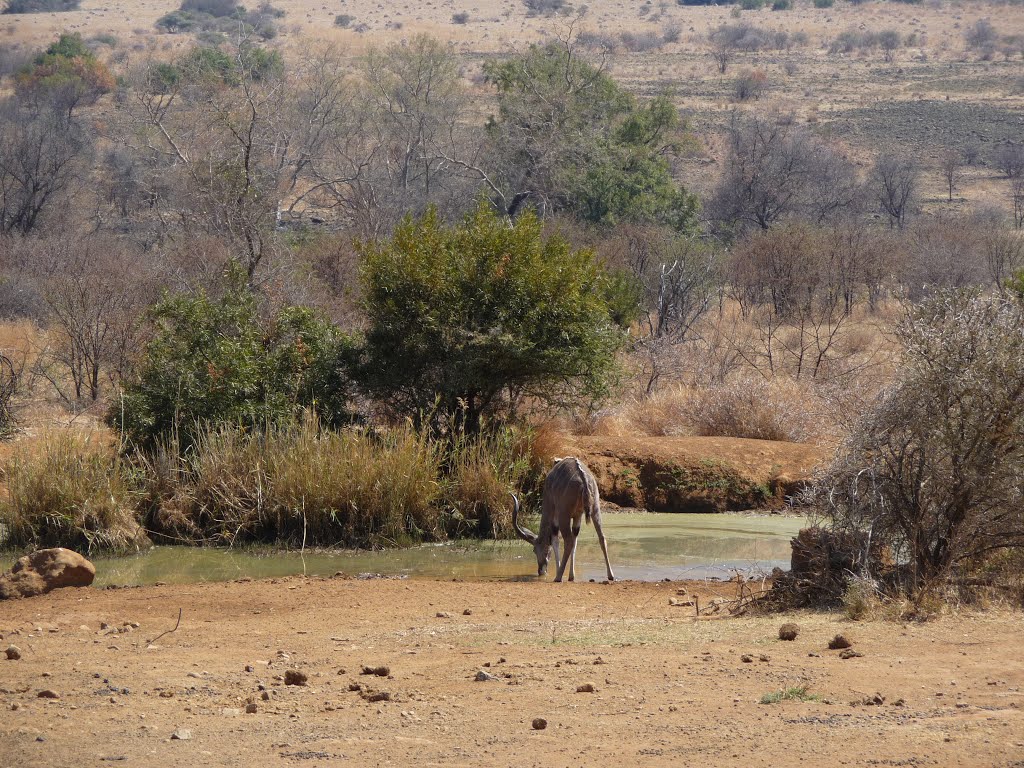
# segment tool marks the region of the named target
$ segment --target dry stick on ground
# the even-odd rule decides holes
[[[179,608],[179,612],[176,624],[173,628],[162,633],[153,639],[149,641],[148,645],[151,645],[164,636],[164,635],[175,632],[178,629],[182,615],[182,608]]]

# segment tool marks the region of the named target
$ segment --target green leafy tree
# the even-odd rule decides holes
[[[639,103],[599,66],[584,59],[569,41],[532,47],[525,53],[505,61],[487,63],[483,71],[498,91],[499,111],[489,122],[492,171],[483,175],[505,211],[513,216],[525,200],[546,212],[568,210],[586,221],[610,224],[623,220],[667,223],[681,230],[694,226],[697,200],[673,181],[669,159],[679,152],[684,137],[678,113],[666,96]]]
[[[228,423],[251,427],[288,421],[304,408],[315,408],[324,423],[337,423],[345,418],[349,384],[337,363],[349,340],[332,324],[307,307],[285,307],[266,319],[260,317],[259,297],[246,287],[244,277],[236,267],[231,274],[229,288],[221,299],[212,299],[204,293],[167,297],[150,310],[155,333],[147,347],[136,375],[125,384],[122,399],[112,407],[108,420],[142,446],[175,432],[187,446],[197,425]]]
[[[64,34],[16,75],[15,82],[17,93],[24,98],[47,101],[58,106],[70,116],[76,107],[95,103],[102,95],[111,92],[116,84],[113,75],[105,64],[97,59],[85,44],[80,34]]]
[[[483,416],[509,414],[526,398],[553,405],[598,399],[607,394],[616,374],[616,354],[627,337],[625,329],[636,316],[637,296],[620,277],[603,270],[589,250],[573,250],[562,237],[543,237],[537,215],[527,211],[512,224],[483,203],[458,226],[447,227],[433,208],[420,219],[405,218],[389,241],[360,244],[367,327],[365,341],[354,362],[354,378],[396,415],[408,415],[421,422],[427,416],[436,425],[452,419],[458,427],[477,432]]]

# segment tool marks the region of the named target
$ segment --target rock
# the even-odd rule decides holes
[[[191,731],[189,729],[179,728],[172,733],[170,737],[171,740],[190,740],[192,737]]]
[[[687,607],[694,606],[696,602],[692,599],[687,599],[681,600],[677,598],[671,597],[668,602],[670,606],[677,607]]]
[[[391,701],[391,697],[390,693],[382,691],[368,691],[361,691],[361,697],[365,700],[371,703],[385,701]]]
[[[886,698],[877,693],[872,696],[866,697],[862,700],[863,705],[874,706],[879,706],[884,704]]]
[[[298,670],[290,669],[285,671],[284,679],[285,685],[294,686],[305,686],[308,681],[308,675]]]
[[[546,729],[548,723],[545,718],[533,718],[531,726],[535,730],[542,730]]]
[[[743,654],[741,657],[741,661],[744,663],[752,663],[754,659],[752,655],[748,654]]]
[[[799,626],[791,621],[780,626],[778,633],[779,640],[786,641],[794,641],[799,633]]]
[[[60,695],[51,689],[45,689],[38,692],[37,695],[38,698],[51,699],[59,699]]]
[[[839,653],[839,658],[844,659],[849,659],[854,658],[863,657],[863,654],[851,648],[846,648]]]
[[[258,709],[258,705],[254,702],[246,703],[245,712],[248,714],[253,714],[257,713]]]
[[[758,659],[762,662],[770,662],[770,656],[767,654],[760,654]]]
[[[362,675],[374,675],[382,677],[386,677],[390,675],[390,668],[384,664],[376,667],[363,666],[361,672]]]
[[[494,681],[500,680],[495,676],[490,674],[483,670],[481,670],[476,673],[475,677],[475,681],[479,682]]]
[[[362,691],[362,684],[355,682],[349,684],[348,690],[351,692],[358,692]]]
[[[19,559],[8,573],[0,575],[0,599],[10,599],[40,595],[55,589],[65,587],[83,587],[91,585],[95,577],[95,567],[83,556],[71,550],[62,548],[39,550]]]
[[[468,608],[463,611],[463,616],[468,616],[472,615],[472,610]]]
[[[21,653],[20,649],[16,646],[12,644],[8,646],[5,653],[8,660],[17,660],[21,659]]]
[[[451,618],[451,614],[448,612],[440,611],[436,613],[436,618],[442,618],[446,619]]]
[[[271,699],[271,695],[269,691],[263,691],[261,694],[261,700],[266,701],[270,701]]]
[[[578,684],[576,691],[578,693],[591,693],[596,692],[596,688],[593,683],[589,683]]]
[[[829,641],[828,646],[829,650],[834,650],[850,648],[852,646],[852,642],[842,634],[836,634],[833,639]]]

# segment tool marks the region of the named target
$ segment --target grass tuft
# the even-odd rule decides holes
[[[778,703],[791,700],[800,701],[818,701],[822,698],[818,695],[808,693],[806,686],[801,686],[797,687],[792,687],[778,691],[764,694],[758,703],[766,705]]]

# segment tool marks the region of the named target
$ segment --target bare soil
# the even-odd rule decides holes
[[[781,507],[807,483],[815,466],[827,457],[827,451],[814,445],[740,438],[692,436],[636,436],[567,436],[563,443],[563,455],[581,456],[595,474],[602,498],[624,507],[674,512],[717,512]]]
[[[1011,766],[1024,758],[1024,669],[1020,653],[1020,614],[951,615],[920,624],[883,620],[851,623],[839,614],[803,613],[781,616],[696,619],[687,599],[735,598],[737,584],[468,583],[297,579],[121,590],[65,590],[42,597],[0,604],[0,650],[12,643],[21,648],[21,660],[0,662],[0,766],[129,765],[133,766],[342,765],[670,765],[759,766],[816,765]],[[800,688],[821,699],[760,704],[762,695]],[[860,655],[843,660],[827,643],[841,632]],[[778,627],[787,620],[800,626],[795,642],[777,640]],[[284,685],[288,670],[303,673],[306,685]],[[359,674],[363,666],[388,668],[386,676]],[[183,613],[178,630],[150,642],[174,624],[180,607]],[[537,717],[548,721],[545,730],[533,729]]]

